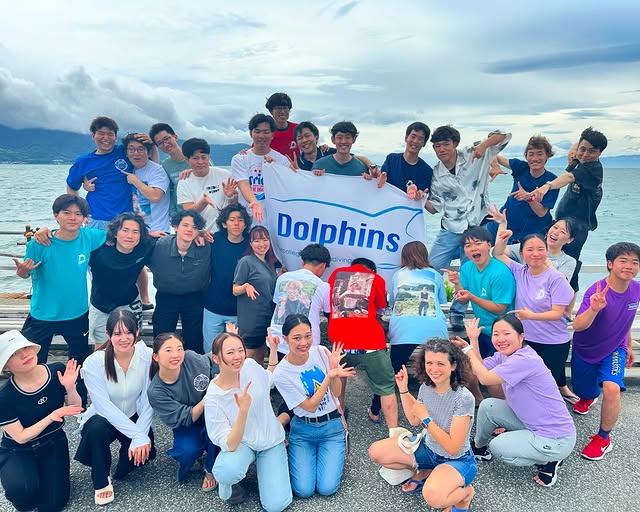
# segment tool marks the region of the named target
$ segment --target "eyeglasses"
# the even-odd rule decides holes
[[[127,151],[130,153],[139,153],[143,154],[148,152],[147,148],[143,147],[145,146],[131,147],[131,146],[127,148]]]
[[[159,146],[163,146],[173,138],[171,135],[164,136],[161,140],[156,142],[156,145]]]

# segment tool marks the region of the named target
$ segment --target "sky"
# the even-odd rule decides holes
[[[595,2],[591,0],[529,3],[524,1],[436,2],[429,0],[373,0],[234,2],[184,0],[176,2],[110,0],[106,2],[32,0],[4,3],[0,18],[0,123],[16,128],[48,128],[87,133],[91,118],[104,114],[117,120],[122,131],[146,131],[155,122],[169,122],[183,140],[196,135],[214,143],[250,142],[246,123],[255,112],[265,112],[265,100],[272,92],[285,91],[293,100],[292,121],[312,120],[321,130],[321,142],[330,143],[329,127],[340,120],[352,120],[361,132],[353,152],[378,158],[404,148],[404,128],[413,121],[425,121],[431,128],[450,123],[461,131],[463,147],[483,138],[495,128],[514,133],[504,155],[519,156],[531,134],[547,135],[558,155],[564,154],[585,127],[592,125],[610,138],[606,156],[640,153],[640,1]],[[434,160],[430,144],[422,151],[427,159]]]

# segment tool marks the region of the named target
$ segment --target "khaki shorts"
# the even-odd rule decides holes
[[[389,354],[386,349],[382,349],[374,351],[360,354],[355,354],[347,353],[346,357],[347,367],[361,367],[366,373],[370,387],[374,393],[383,396],[395,394],[395,376]]]

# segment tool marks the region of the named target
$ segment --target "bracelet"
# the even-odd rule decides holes
[[[467,354],[473,347],[470,345],[468,345],[462,349],[462,352],[463,354]]]
[[[403,392],[401,391],[400,390],[399,394],[405,394],[409,393],[409,390]]]

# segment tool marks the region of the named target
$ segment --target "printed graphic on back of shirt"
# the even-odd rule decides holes
[[[362,272],[340,272],[336,275],[333,291],[332,304],[333,302],[332,318],[359,317],[368,317],[368,306],[374,278],[374,274]]]
[[[292,280],[284,281],[279,284],[279,289],[280,299],[274,311],[272,322],[275,325],[283,325],[288,315],[301,314],[308,317],[311,304],[311,298],[315,294],[317,287],[314,283],[303,280]]]
[[[397,276],[397,290],[394,299],[394,312],[396,316],[409,315],[435,317],[436,313],[436,296],[435,285],[432,280],[418,277],[413,273],[399,273]]]
[[[313,368],[305,370],[300,374],[300,378],[307,397],[310,398],[313,396],[324,380],[326,375],[319,367],[315,366]],[[321,413],[327,408],[328,398],[326,392],[317,410],[317,411]]]

